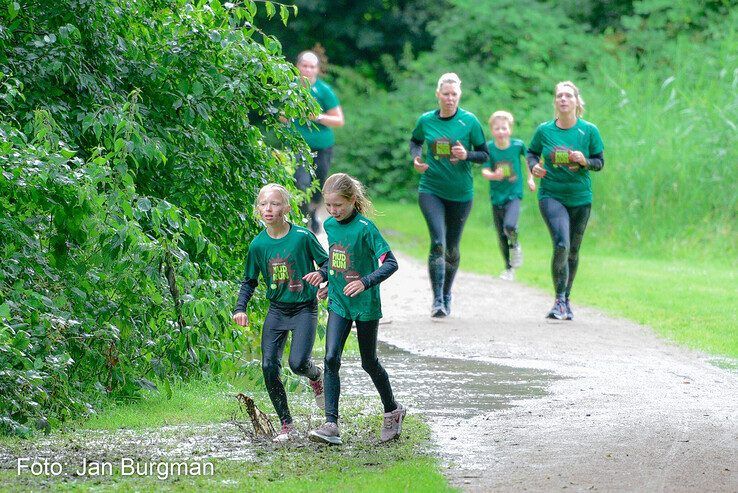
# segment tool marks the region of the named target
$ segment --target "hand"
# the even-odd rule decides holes
[[[483,177],[491,181],[500,181],[504,178],[503,174],[502,169],[497,169],[494,171],[488,168],[484,168],[482,172]]]
[[[326,299],[328,294],[328,286],[327,282],[324,286],[320,287],[318,291],[317,292],[317,299],[320,300]]]
[[[582,152],[578,151],[573,151],[569,150],[569,159],[570,163],[576,163],[576,165],[572,165],[568,166],[570,171],[577,171],[581,167],[586,167],[587,161],[585,157]]]
[[[237,324],[241,326],[245,327],[249,326],[249,322],[247,314],[244,312],[239,312],[233,315],[233,321]]]
[[[285,115],[280,114],[279,117],[278,116],[280,122],[285,124],[290,122],[291,121],[284,116]]]
[[[323,278],[319,271],[313,271],[303,276],[303,280],[314,286],[318,286],[323,282]]]
[[[532,176],[529,176],[527,183],[530,191],[533,192],[536,190],[536,185],[534,180]]]
[[[546,175],[547,171],[539,164],[541,163],[537,163],[531,170],[531,174],[536,177],[541,178],[542,178]]]
[[[352,297],[356,296],[365,290],[364,283],[360,280],[356,280],[351,282],[344,287],[343,292],[346,296]]]
[[[466,160],[468,156],[467,150],[463,146],[460,141],[456,141],[456,142],[451,149],[452,158],[451,156],[450,160],[453,164],[461,160]]]
[[[422,157],[418,156],[416,156],[413,161],[413,164],[415,169],[418,173],[423,174],[428,168],[430,166],[422,161]]]

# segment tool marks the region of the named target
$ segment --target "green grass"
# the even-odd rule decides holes
[[[714,354],[738,358],[738,314],[734,302],[738,280],[738,270],[734,261],[685,258],[643,258],[598,236],[598,228],[606,219],[594,215],[590,221],[581,251],[579,269],[572,295],[574,302],[599,308],[609,314],[626,318],[652,327],[660,335],[684,345]],[[489,198],[479,182],[474,207],[466,226],[461,246],[461,270],[497,276],[504,268],[491,219]],[[538,209],[535,197],[528,193],[523,201],[519,230],[525,257],[524,265],[517,273],[517,280],[553,293],[550,271],[551,241]],[[379,212],[375,222],[385,233],[392,247],[421,260],[426,260],[429,241],[426,225],[417,204],[378,201],[374,204]]]
[[[263,492],[332,491],[368,492],[421,491],[437,492],[452,491],[440,471],[438,460],[427,452],[430,430],[418,416],[408,415],[400,439],[385,445],[379,444],[377,436],[381,425],[381,410],[376,397],[370,400],[343,398],[341,403],[343,447],[324,447],[304,440],[285,446],[274,446],[271,442],[244,444],[253,448],[256,459],[248,460],[206,459],[213,464],[214,476],[173,476],[163,480],[152,477],[123,477],[117,469],[112,476],[71,480],[51,479],[24,474],[18,477],[15,470],[0,470],[0,491],[26,491],[49,487],[61,491],[255,491]],[[236,414],[240,422],[249,419],[240,412],[233,395],[240,390],[252,395],[260,408],[270,413],[273,423],[277,421],[265,391],[246,378],[234,379],[212,379],[180,384],[173,387],[170,399],[163,392],[149,391],[140,402],[110,406],[91,419],[70,425],[67,430],[50,435],[64,445],[79,429],[107,430],[156,428],[166,425],[225,423]],[[37,438],[26,441],[15,438],[2,438],[0,445],[19,457],[25,456],[23,450]],[[305,427],[305,418],[309,413],[304,400],[290,398],[291,409],[299,427]],[[146,461],[146,444],[141,444],[141,460]],[[371,406],[368,415],[364,404],[368,402]],[[79,466],[79,462],[68,467],[70,471]],[[299,388],[288,393],[293,397]]]

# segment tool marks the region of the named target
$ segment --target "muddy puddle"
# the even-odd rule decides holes
[[[546,394],[549,384],[560,377],[542,370],[510,367],[479,361],[417,355],[380,342],[378,352],[380,360],[390,376],[395,398],[408,408],[410,412],[424,415],[433,432],[434,452],[444,459],[449,466],[467,470],[485,469],[495,457],[495,433],[481,423],[489,418],[491,413],[513,407],[516,400],[539,398]],[[344,358],[342,369],[342,394],[378,397],[371,381],[360,365],[360,359],[356,358]]]

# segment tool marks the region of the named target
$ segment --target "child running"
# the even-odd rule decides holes
[[[328,320],[326,334],[325,369],[325,409],[326,423],[309,433],[309,438],[313,441],[331,444],[342,444],[338,424],[338,407],[340,391],[339,371],[342,352],[354,321],[356,325],[362,367],[370,376],[381,398],[384,408],[384,420],[380,438],[383,443],[400,435],[402,422],[406,411],[394,398],[388,375],[376,356],[378,321],[382,317],[379,284],[397,270],[397,263],[387,243],[375,225],[364,216],[372,211],[372,206],[359,182],[347,174],[337,173],[327,179],[323,188],[324,201],[330,217],[324,224],[329,246],[329,263],[318,272],[310,274],[304,278],[316,286],[328,279]]]
[[[264,321],[261,342],[263,375],[269,396],[281,422],[281,431],[273,441],[281,443],[298,437],[289,410],[284,386],[280,378],[282,354],[289,332],[293,332],[289,360],[290,369],[296,374],[307,377],[315,395],[317,405],[324,409],[323,372],[314,363],[311,357],[317,327],[317,308],[316,289],[302,279],[312,272],[325,264],[327,260],[327,254],[312,232],[287,221],[285,217],[290,211],[290,195],[282,185],[268,184],[261,188],[257,197],[256,209],[267,228],[254,238],[249,247],[244,276],[233,316],[235,323],[242,326],[249,326],[246,307],[258,283],[260,273],[267,284],[266,296],[270,303],[267,315]]]
[[[498,240],[505,264],[505,269],[500,276],[502,280],[514,281],[514,270],[522,265],[522,249],[518,240],[518,221],[520,210],[520,201],[523,196],[521,160],[526,155],[526,147],[522,140],[511,138],[514,120],[511,113],[504,111],[496,111],[490,117],[489,126],[494,138],[488,142],[490,160],[483,165],[482,176],[490,181],[490,193],[493,219],[498,235]],[[536,187],[532,175],[528,174],[527,184],[530,191],[535,191]]]

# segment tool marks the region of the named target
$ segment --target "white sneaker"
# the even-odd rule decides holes
[[[523,259],[522,248],[519,242],[517,245],[509,249],[510,255],[510,264],[512,268],[517,268],[521,267],[523,263]]]
[[[514,281],[515,275],[514,276],[514,271],[511,267],[511,269],[507,269],[500,274],[500,279],[507,281]]]

